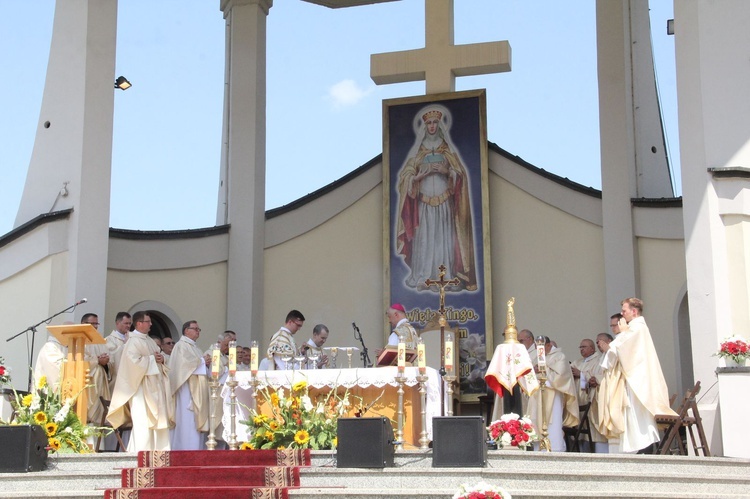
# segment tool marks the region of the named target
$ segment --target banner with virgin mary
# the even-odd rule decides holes
[[[470,401],[485,393],[484,376],[488,351],[492,352],[491,289],[489,283],[489,251],[485,244],[489,239],[489,218],[487,212],[487,152],[485,91],[480,90],[388,100],[384,101],[384,205],[386,276],[386,303],[403,303],[408,310],[408,319],[418,330],[431,320],[439,307],[439,288],[427,285],[426,280],[440,280],[440,267],[445,266],[444,280],[455,280],[445,291],[445,315],[450,326],[458,328],[459,362],[462,400]]]

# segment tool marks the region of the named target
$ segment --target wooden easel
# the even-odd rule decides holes
[[[87,393],[84,389],[88,383],[90,366],[88,361],[84,361],[85,345],[89,343],[96,344],[105,344],[105,340],[97,330],[91,324],[75,324],[70,325],[46,326],[50,333],[64,346],[68,347],[67,362],[65,363],[61,385],[61,395],[64,400],[78,395],[75,405],[75,411],[83,425],[86,424],[88,406]]]

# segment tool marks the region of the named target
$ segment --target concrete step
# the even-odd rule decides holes
[[[420,499],[449,499],[463,483],[472,485],[481,481],[502,485],[512,493],[515,499],[556,498],[629,498],[686,499],[699,498],[736,499],[750,497],[750,460],[723,458],[703,458],[674,456],[616,455],[526,452],[520,451],[489,451],[487,467],[469,468],[432,468],[432,452],[408,451],[396,453],[395,467],[376,469],[336,468],[336,454],[327,450],[312,453],[312,466],[301,470],[302,488],[291,491],[290,496],[299,499],[345,498],[368,499],[391,497],[414,497]],[[103,489],[119,487],[120,469],[136,467],[136,454],[120,453],[51,456],[48,461],[48,470],[41,472],[0,474],[0,498],[25,498],[58,497],[84,499],[101,498]]]

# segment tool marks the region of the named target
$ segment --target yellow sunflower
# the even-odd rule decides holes
[[[270,399],[271,399],[271,403],[274,407],[278,407],[279,405],[279,401],[280,401],[279,397],[276,393],[272,393]]]
[[[334,449],[335,447],[336,449],[338,441],[337,437],[334,437],[332,441],[332,445]]]
[[[52,422],[48,422],[45,426],[46,433],[48,437],[51,437],[55,435],[59,426],[56,423]]]
[[[257,426],[261,426],[268,419],[267,416],[261,414],[257,414],[257,415],[253,417],[253,423]]]
[[[274,420],[269,423],[269,428],[273,431],[277,430],[279,428],[279,424],[278,422]]]
[[[281,445],[277,447],[277,450],[284,450],[286,447],[283,445]]]
[[[240,450],[254,450],[254,447],[252,443],[248,442],[243,442],[240,446]]]
[[[293,385],[292,388],[293,392],[298,392],[303,390],[307,387],[307,383],[305,380],[301,380]]]
[[[303,445],[307,443],[310,439],[310,437],[309,433],[305,430],[300,430],[295,433],[294,439],[295,441],[298,445]]]
[[[32,394],[27,394],[29,395],[25,395],[22,399],[22,404],[24,407],[28,407],[30,406],[32,402],[33,396]]]
[[[267,431],[264,436],[269,441],[273,441],[274,439],[274,433]]]
[[[60,449],[61,445],[60,441],[56,438],[53,437],[48,439],[49,446],[54,450],[56,451]]]
[[[47,381],[47,377],[43,375],[44,376],[41,376],[38,382],[37,388],[40,389],[44,387],[46,385]]]
[[[34,420],[36,424],[40,425],[44,425],[48,422],[47,416],[44,412],[40,411],[34,414]]]

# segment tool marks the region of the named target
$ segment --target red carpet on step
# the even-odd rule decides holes
[[[221,466],[218,460],[215,466],[187,467],[177,466],[165,468],[140,468],[122,469],[122,488],[181,487],[225,486],[290,487],[299,486],[299,468],[295,467],[263,466]]]
[[[171,488],[131,489],[108,489],[104,495],[105,499],[218,499],[288,499],[288,488],[257,488],[235,487],[212,487],[204,489],[175,487]]]
[[[201,451],[142,451],[138,453],[138,467],[191,466],[204,466],[219,463],[223,466],[309,466],[311,461],[309,449],[287,449],[283,450],[253,450],[233,451],[229,450]]]
[[[236,499],[287,499],[289,488],[298,488],[300,483],[299,467],[311,465],[310,450],[293,450],[200,451],[160,451],[138,452],[138,468],[122,470],[122,488],[105,490],[104,499],[198,499],[209,498]]]

